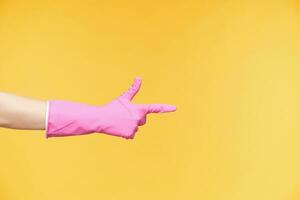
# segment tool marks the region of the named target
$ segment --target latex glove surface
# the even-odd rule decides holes
[[[150,113],[159,113],[172,112],[176,110],[176,107],[172,105],[160,104],[134,104],[131,102],[133,98],[139,90],[141,85],[141,80],[138,76],[134,81],[134,82],[128,90],[120,96],[107,104],[100,106],[95,106],[81,103],[59,100],[52,100],[48,101],[48,108],[46,124],[46,138],[50,137],[69,136],[87,134],[96,132],[97,133],[105,133],[110,135],[122,137],[128,139],[133,139],[135,134],[138,130],[138,126],[144,125],[146,122],[146,116]]]

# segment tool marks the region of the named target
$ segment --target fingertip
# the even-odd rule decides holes
[[[165,107],[166,112],[173,112],[177,110],[177,107],[173,105],[169,105]]]
[[[133,87],[140,88],[140,87],[142,83],[142,79],[140,77],[136,77],[134,80]]]
[[[177,109],[177,107],[176,106],[172,106],[172,111],[176,111]]]
[[[142,80],[143,79],[139,76],[136,76],[134,80],[135,81],[141,82]]]

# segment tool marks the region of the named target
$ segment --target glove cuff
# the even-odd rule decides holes
[[[48,137],[47,133],[48,131],[48,124],[49,110],[49,101],[46,101],[46,111],[45,116],[46,114],[45,119],[45,135],[47,139]]]

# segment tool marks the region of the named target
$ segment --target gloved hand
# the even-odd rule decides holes
[[[133,139],[135,134],[138,130],[138,126],[144,125],[146,122],[146,115],[150,113],[162,113],[175,111],[176,107],[171,105],[161,104],[133,104],[131,101],[140,89],[141,84],[141,80],[138,76],[127,92],[124,93],[120,96],[109,103],[102,106],[94,106],[81,103],[69,102],[61,100],[52,100],[48,101],[48,108],[46,124],[46,137],[52,137],[67,136],[87,134],[96,132],[99,133],[105,133],[110,135],[119,136],[128,139]]]

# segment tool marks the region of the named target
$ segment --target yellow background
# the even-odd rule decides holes
[[[170,103],[179,106],[176,113],[149,116],[147,125],[141,128],[134,140],[126,140],[101,134],[76,137],[45,139],[43,131],[23,131],[0,129],[0,199],[11,200],[67,200],[99,199],[112,200],[164,199],[217,200],[300,200],[300,68],[300,4],[296,1],[247,1],[155,0],[151,1],[117,0],[108,1],[28,0],[0,0],[0,90],[40,99],[60,99],[99,104],[107,103],[127,89],[136,75],[140,75],[144,82],[141,90],[134,102],[141,103]]]

